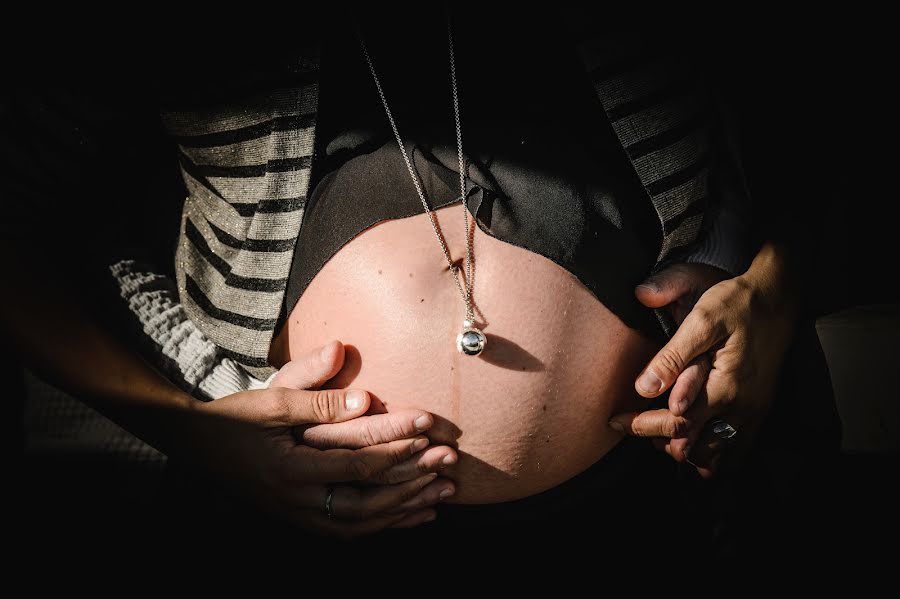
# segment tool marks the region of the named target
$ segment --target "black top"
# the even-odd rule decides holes
[[[535,19],[521,18],[514,24],[489,30],[457,25],[454,31],[463,145],[467,161],[468,206],[483,232],[547,257],[574,274],[598,299],[628,325],[656,336],[662,333],[653,312],[635,301],[633,289],[651,270],[659,250],[661,236],[658,218],[608,121],[563,27],[551,27]],[[285,295],[284,320],[317,272],[343,245],[374,223],[424,213],[392,132],[353,29],[326,36],[321,66],[317,150],[311,189]],[[364,21],[362,31],[408,152],[424,184],[427,199],[433,208],[449,204],[460,195],[445,17],[434,10],[432,26],[404,32],[399,45],[396,30],[376,16]],[[534,84],[533,72],[542,72],[541,85]]]

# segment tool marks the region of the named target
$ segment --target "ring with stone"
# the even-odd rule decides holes
[[[723,420],[719,419],[710,422],[709,427],[712,433],[722,440],[727,441],[731,439],[737,435],[737,430],[732,426]]]

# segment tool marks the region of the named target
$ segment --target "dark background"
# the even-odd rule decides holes
[[[747,25],[736,32],[722,26],[695,51],[708,58],[710,79],[735,106],[742,122],[744,160],[754,199],[777,210],[785,201],[798,205],[801,224],[813,223],[818,233],[812,240],[810,272],[812,309],[819,315],[855,305],[897,302],[889,282],[895,272],[893,253],[894,226],[900,213],[894,190],[896,173],[896,95],[890,82],[889,42],[879,31],[860,27],[854,30],[852,19],[839,23],[832,19],[818,24],[814,19],[806,25]]]
[[[696,53],[712,87],[735,107],[742,126],[742,145],[749,184],[762,209],[790,206],[800,223],[816,235],[801,237],[809,255],[804,267],[809,312],[820,317],[861,306],[879,306],[879,326],[894,327],[900,318],[894,283],[898,216],[896,151],[897,127],[890,38],[885,32],[845,20],[812,18],[783,25],[743,21],[740,27],[697,28],[677,41]],[[16,498],[21,500],[21,526],[49,535],[66,521],[106,523],[104,530],[116,528],[124,540],[139,523],[149,500],[127,492],[147,472],[118,464],[54,462],[23,458],[22,405],[25,390],[15,352],[2,359],[2,380],[7,381],[3,438],[11,472],[16,473]],[[834,532],[834,551],[865,551],[897,522],[897,438],[891,450],[880,452],[845,451],[831,464],[829,494],[814,509],[822,512],[822,526]],[[126,231],[138,221],[146,231],[176,230],[180,199],[175,164],[159,163],[158,175],[141,190],[148,198],[164,191],[172,200],[172,211],[141,212],[139,198],[123,205],[103,225],[107,232]],[[883,388],[883,397],[898,399],[893,372],[876,372],[871,386],[860,390],[859,403],[865,403]],[[124,58],[97,53],[103,59],[90,67],[114,85],[129,66]],[[10,65],[10,78],[33,76],[37,60],[22,59]],[[129,499],[105,501],[83,495],[85,481],[96,485],[99,494]],[[870,348],[888,362],[899,354],[892,342]],[[75,67],[85,57],[57,56],[55,67]],[[172,242],[164,236],[153,236],[151,242],[163,252]],[[61,76],[79,76],[77,71],[60,68]]]

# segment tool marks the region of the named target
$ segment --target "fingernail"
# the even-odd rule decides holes
[[[451,465],[456,463],[456,456],[453,454],[448,454],[443,458],[442,463],[442,464],[447,465]]]
[[[423,521],[424,522],[430,522],[435,520],[436,518],[436,513],[434,512],[429,512],[431,513],[427,514]]]
[[[651,280],[648,280],[643,282],[636,287],[643,288],[651,292],[655,293],[659,292],[660,288],[659,288],[658,284]]]
[[[350,390],[345,397],[345,405],[346,409],[351,411],[356,410],[363,406],[365,399],[365,392],[358,390]]]
[[[617,422],[613,421],[609,421],[608,426],[618,433],[624,433],[625,429],[623,425]]]
[[[440,492],[439,497],[442,501],[443,500],[453,495],[455,491],[454,490],[454,489],[449,487],[444,489]]]
[[[646,393],[651,394],[658,393],[662,386],[662,381],[653,371],[648,369],[640,376],[638,383],[639,387]]]
[[[418,439],[412,444],[413,452],[416,452],[421,450],[428,446],[429,442],[428,438],[422,438]]]
[[[688,444],[682,449],[685,460],[687,460],[689,456],[690,451],[692,447],[691,444]]]
[[[680,414],[684,414],[687,410],[689,406],[689,402],[686,398],[678,402],[678,409]]]
[[[426,430],[431,427],[432,421],[429,415],[422,415],[415,419],[414,424],[418,432],[422,432]]]
[[[324,362],[329,361],[331,352],[332,343],[327,343],[320,351],[320,359]]]

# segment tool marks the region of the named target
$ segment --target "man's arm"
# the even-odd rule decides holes
[[[294,426],[315,424],[336,426],[364,415],[369,406],[369,394],[344,390],[306,391],[334,375],[341,366],[333,349],[326,361],[313,354],[291,363],[292,372],[281,388],[242,392],[205,404],[180,391],[68,301],[59,301],[66,296],[64,288],[33,282],[22,269],[15,270],[21,281],[15,292],[2,294],[0,330],[21,349],[26,362],[44,377],[72,393],[164,453],[201,468],[219,478],[230,490],[279,515],[330,534],[351,535],[376,531],[388,526],[414,526],[435,517],[429,506],[439,501],[439,493],[451,482],[434,478],[449,450],[421,450],[422,434],[434,421],[428,414],[416,411],[384,416],[374,421],[380,444],[353,450],[317,450],[297,443],[291,430]],[[348,515],[349,520],[333,522],[320,513],[329,484],[335,484],[335,513]],[[382,478],[396,484],[372,486],[363,491],[337,482]],[[372,430],[347,430],[346,424],[340,432],[343,439],[372,435]],[[387,513],[405,502],[424,506],[405,513]]]
[[[90,318],[78,301],[77,284],[55,285],[63,276],[58,273],[49,281],[41,280],[35,273],[46,272],[46,265],[29,264],[20,260],[8,260],[15,286],[0,295],[0,321],[4,335],[20,352],[25,363],[42,377],[81,398],[129,430],[165,453],[176,453],[176,431],[184,426],[192,409],[197,401],[164,378],[114,336],[108,334]],[[14,255],[15,250],[4,243],[1,247],[3,256]]]
[[[4,259],[8,284],[0,296],[0,332],[22,355],[26,364],[55,384],[71,392],[163,452],[210,471],[234,490],[291,519],[298,509],[315,511],[297,521],[336,534],[358,534],[393,525],[416,525],[435,515],[431,509],[415,509],[406,514],[386,515],[386,511],[417,497],[429,506],[438,500],[438,492],[451,483],[433,477],[452,448],[421,449],[422,433],[434,423],[431,415],[417,410],[363,418],[370,396],[345,390],[314,390],[343,367],[343,351],[303,357],[291,369],[304,375],[279,388],[240,392],[210,403],[197,401],[168,381],[100,323],[91,308],[97,291],[88,272],[103,270],[109,231],[122,223],[108,216],[110,207],[127,216],[136,197],[128,192],[147,184],[136,180],[133,149],[149,146],[126,115],[106,109],[86,95],[22,87],[0,98],[0,201],[6,214],[0,232],[0,254]],[[291,432],[294,425],[334,424],[343,438],[376,439],[376,445],[357,444],[358,449],[316,449],[298,443]],[[327,484],[379,477],[399,484],[374,486],[362,492],[349,485],[336,486],[334,508],[352,516],[348,521],[330,522],[319,519]],[[129,229],[118,233],[124,237],[142,227],[132,222]]]
[[[106,161],[110,155],[108,131],[118,125],[128,132],[130,119],[124,113],[109,109],[86,93],[60,87],[54,91],[25,81],[11,87],[0,100],[0,200],[5,216],[0,232],[0,247],[11,284],[0,296],[3,332],[12,340],[29,366],[79,396],[90,398],[102,409],[164,451],[171,445],[161,432],[173,429],[173,421],[190,409],[193,400],[163,378],[113,336],[106,334],[88,314],[96,292],[94,268],[90,266],[113,241],[108,232],[121,222],[106,213],[106,194],[98,175],[105,167],[114,173],[123,165]],[[146,417],[133,418],[134,408],[146,408]],[[132,151],[124,150],[126,160],[133,157]]]

